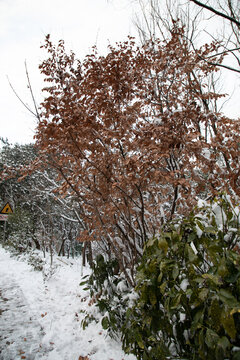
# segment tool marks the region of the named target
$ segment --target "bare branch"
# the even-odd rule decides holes
[[[14,88],[9,79],[7,75],[7,77],[8,81],[11,88],[15,95],[22,104],[30,113],[36,117],[38,116],[29,108],[31,107],[28,107],[24,101],[23,101]]]
[[[203,3],[198,0],[190,0],[190,1],[195,3],[195,4],[208,10],[219,16],[224,18],[235,24],[239,27],[240,27],[240,23],[237,19],[233,17],[223,13],[208,5]]]
[[[28,87],[30,91],[31,95],[35,110],[36,111],[35,115],[37,118],[39,122],[40,120],[40,115],[38,111],[38,106],[37,108],[36,100],[33,93],[31,84],[28,71],[26,60],[25,61],[25,69],[28,83]]]

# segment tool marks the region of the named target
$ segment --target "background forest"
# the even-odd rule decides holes
[[[78,256],[82,251],[84,263],[86,252],[93,273],[84,281],[92,296],[92,304],[105,314],[101,325],[113,336],[121,333],[124,351],[137,355],[137,359],[240,359],[240,316],[239,192],[239,119],[228,118],[219,108],[226,96],[225,91],[217,92],[222,70],[240,75],[240,11],[237,0],[202,1],[190,0],[183,5],[178,1],[169,1],[161,8],[161,1],[152,0],[142,4],[142,18],[137,21],[139,40],[130,37],[125,41],[108,47],[107,55],[99,55],[96,48],[81,61],[73,52],[66,52],[63,39],[55,45],[48,34],[42,47],[48,56],[39,66],[46,83],[44,100],[36,110],[37,125],[34,144],[10,146],[4,139],[0,155],[1,173],[0,194],[2,203],[10,201],[15,211],[10,215],[6,233],[1,222],[3,241],[19,251],[28,251],[35,248],[51,255]],[[201,45],[202,23],[206,24],[206,16],[219,22],[219,33],[211,35],[209,43]],[[82,326],[95,320],[88,314]]]

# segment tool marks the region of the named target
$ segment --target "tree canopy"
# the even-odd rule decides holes
[[[72,52],[67,54],[62,40],[55,46],[48,35],[44,46],[50,56],[39,66],[48,84],[45,89],[47,95],[41,106],[41,119],[37,128],[36,143],[40,152],[40,156],[35,166],[45,163],[52,167],[58,172],[60,184],[58,191],[61,196],[69,195],[76,197],[81,205],[79,214],[84,225],[80,237],[81,241],[96,240],[105,242],[119,260],[122,268],[133,268],[136,261],[142,253],[143,246],[147,239],[158,233],[162,224],[175,216],[189,211],[198,197],[205,196],[223,189],[239,194],[238,178],[239,174],[239,121],[229,119],[219,113],[212,112],[208,103],[213,99],[217,99],[223,95],[208,91],[207,82],[207,75],[217,71],[216,65],[209,65],[204,59],[210,56],[219,63],[224,58],[215,54],[219,44],[213,42],[195,50],[190,50],[183,29],[175,21],[169,39],[148,41],[139,47],[132,38],[115,46],[110,46],[107,56],[99,56],[96,49],[82,61],[78,60]]]

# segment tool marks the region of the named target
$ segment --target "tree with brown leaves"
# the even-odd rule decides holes
[[[208,64],[204,59],[216,53],[217,44],[213,43],[191,52],[184,36],[184,31],[175,23],[171,33],[171,38],[165,41],[155,40],[138,47],[132,37],[125,42],[110,47],[107,56],[99,56],[96,49],[82,61],[76,60],[74,53],[66,54],[63,40],[55,47],[48,36],[44,46],[50,56],[39,67],[49,85],[44,89],[47,95],[42,104],[41,119],[37,128],[36,141],[41,156],[34,166],[45,164],[55,169],[59,175],[59,186],[58,191],[61,196],[70,195],[76,198],[81,205],[79,215],[83,225],[79,241],[97,241],[105,244],[109,252],[118,259],[120,267],[130,284],[134,285],[134,269],[147,239],[158,234],[163,224],[174,217],[189,212],[199,197],[223,190],[239,195],[238,177],[239,173],[239,121],[234,121],[211,111],[207,105],[211,99],[218,99],[221,95],[207,91],[207,76],[217,70],[215,65]],[[212,58],[218,63],[222,61],[222,56]]]

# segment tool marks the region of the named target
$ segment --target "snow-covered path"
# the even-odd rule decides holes
[[[50,278],[45,278],[42,272],[36,271],[25,262],[17,260],[0,246],[0,360],[16,360],[20,359],[35,360],[78,360],[81,356],[91,360],[135,360],[134,356],[126,356],[121,349],[121,344],[109,338],[102,329],[100,323],[91,323],[84,331],[81,327],[81,321],[85,315],[84,310],[89,308],[89,300],[83,290],[79,285],[81,281],[81,269],[80,260],[70,260],[55,258],[55,264],[59,264]]]
[[[0,360],[13,360],[19,358],[25,358],[27,354],[27,359],[31,360],[35,358],[36,354],[38,354],[40,359],[40,353],[44,353],[44,349],[40,347],[41,340],[43,336],[42,328],[35,315],[31,310],[21,289],[11,276],[5,273],[4,276],[1,272],[0,283]]]

